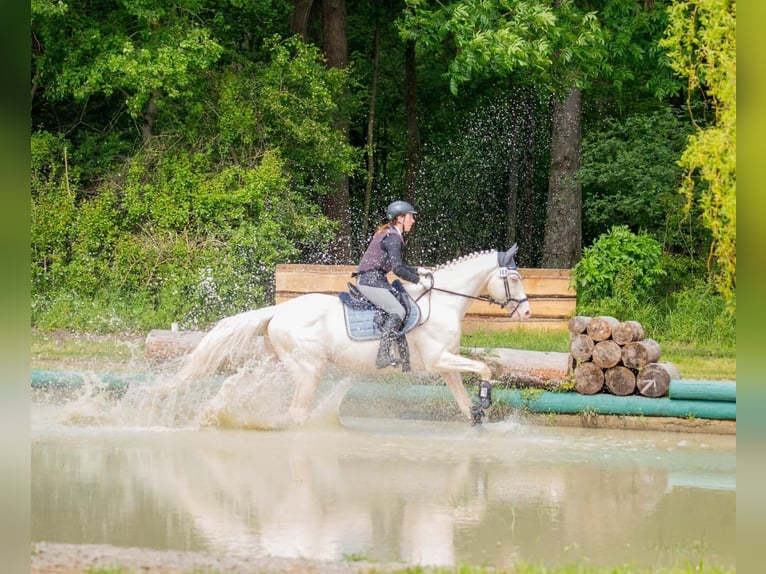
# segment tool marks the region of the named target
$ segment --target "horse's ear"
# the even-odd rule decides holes
[[[505,267],[511,269],[516,269],[517,267],[514,257],[518,250],[518,246],[515,242],[508,251],[504,252],[498,252],[498,263],[500,267]]]

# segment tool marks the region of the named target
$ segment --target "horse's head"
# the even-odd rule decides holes
[[[514,257],[519,247],[515,244],[507,251],[497,253],[498,267],[497,271],[493,271],[487,283],[486,289],[490,296],[501,304],[503,308],[508,310],[512,318],[525,319],[531,316],[530,307]]]

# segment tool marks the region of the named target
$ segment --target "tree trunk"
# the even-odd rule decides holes
[[[581,215],[582,208],[581,185],[576,176],[580,163],[580,153],[581,137],[580,129],[581,95],[579,88],[572,88],[564,101],[553,102],[551,134],[551,157],[544,245],[542,268],[572,268],[579,259],[581,251],[582,236]]]
[[[308,24],[313,4],[313,0],[294,0],[294,9],[290,23],[290,31],[292,35],[299,34],[304,42],[308,42]]]
[[[365,190],[364,203],[362,215],[362,242],[361,251],[367,243],[367,239],[369,228],[369,215],[373,184],[374,182],[374,138],[375,106],[377,91],[378,69],[380,46],[380,26],[377,22],[374,34],[374,40],[371,88],[368,117],[366,149],[367,149],[367,180]]]
[[[337,264],[344,264],[351,263],[349,189],[348,177],[343,175],[332,186],[331,192],[322,198],[322,210],[325,215],[339,222],[339,227],[334,244],[330,246],[328,257],[328,263]],[[346,68],[348,62],[346,20],[346,7],[345,0],[322,0],[322,13],[323,45],[328,67],[335,68]],[[344,111],[340,110],[336,119],[336,129],[342,133],[346,142],[349,138],[349,121]]]
[[[155,91],[150,97],[145,111],[143,115],[144,122],[141,127],[142,141],[146,143],[153,134],[154,128],[159,112],[159,110],[156,101],[159,96],[159,91]]]
[[[411,203],[416,203],[417,177],[420,145],[419,134],[417,96],[416,55],[416,44],[414,40],[408,40],[406,44],[405,59],[405,101],[407,121],[407,146],[405,192],[405,199]]]

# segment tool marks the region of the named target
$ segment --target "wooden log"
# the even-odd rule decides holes
[[[580,394],[590,395],[595,394],[601,391],[604,385],[604,371],[594,363],[590,361],[580,363],[574,370],[575,380],[575,390]]]
[[[625,367],[641,370],[646,364],[658,362],[661,354],[660,344],[652,339],[642,339],[644,340],[628,343],[622,347],[622,362]]]
[[[569,320],[568,324],[568,328],[572,336],[580,335],[586,331],[590,318],[586,316],[574,316]]]
[[[620,322],[615,318],[610,316],[600,316],[591,318],[586,329],[588,335],[596,342],[608,339],[611,337],[612,329],[616,327]]]
[[[145,341],[145,356],[147,359],[160,360],[168,359],[182,356],[192,351],[203,337],[206,333],[203,331],[177,331],[156,329],[149,332]]]
[[[634,372],[626,367],[619,365],[610,368],[605,371],[605,383],[608,390],[614,395],[625,396],[633,394],[637,388],[636,376]]]
[[[604,370],[615,366],[621,361],[622,353],[622,347],[612,340],[602,340],[594,345],[592,353],[592,361]]]
[[[584,334],[574,336],[570,340],[570,354],[576,359],[580,361],[585,361],[590,359],[594,348],[594,342],[589,336]]]
[[[629,321],[620,322],[612,331],[612,339],[621,346],[634,341],[639,341],[643,339],[645,335],[643,327],[638,321],[629,320]]]
[[[640,393],[645,396],[655,398],[664,396],[668,391],[671,379],[676,379],[680,378],[680,374],[677,368],[671,363],[659,363],[653,362],[646,365],[639,371],[636,382],[637,387]]]

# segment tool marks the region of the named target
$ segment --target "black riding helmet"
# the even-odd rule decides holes
[[[409,203],[405,201],[401,200],[397,200],[388,205],[386,213],[389,220],[392,221],[399,215],[404,215],[408,213],[417,214],[417,213],[413,206]]]

